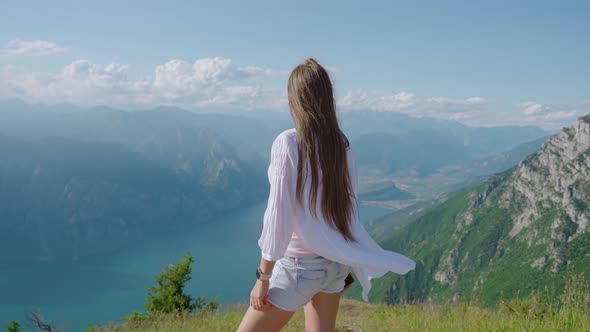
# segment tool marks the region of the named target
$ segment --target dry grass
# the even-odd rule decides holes
[[[426,304],[395,306],[375,305],[346,299],[341,302],[337,323],[337,331],[343,332],[362,331],[590,331],[590,316],[587,310],[571,307],[541,316],[523,311],[508,310],[504,307],[500,307],[496,310],[484,309],[478,307],[460,304],[438,305]],[[202,313],[194,315],[163,315],[152,320],[125,326],[124,323],[96,328],[92,331],[119,331],[123,332],[164,331],[174,332],[187,331],[235,331],[246,309],[246,305],[238,305],[230,308],[223,308],[213,313]],[[304,331],[304,316],[300,309],[282,331]]]
[[[583,274],[566,279],[566,286],[563,293],[551,304],[544,303],[539,295],[534,293],[526,299],[515,299],[502,303],[495,308],[484,308],[467,304],[431,304],[427,303],[407,305],[388,306],[381,304],[369,304],[353,300],[343,299],[340,304],[336,331],[342,332],[373,331],[414,331],[418,332],[437,331],[540,331],[590,331],[590,291]],[[153,315],[150,319],[132,321],[89,328],[88,331],[146,332],[223,331],[235,331],[247,307],[245,303],[221,308],[213,312],[205,311],[194,314],[171,314]],[[299,310],[282,331],[304,331],[304,321],[303,310]]]

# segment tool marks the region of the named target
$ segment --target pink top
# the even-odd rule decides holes
[[[268,171],[270,190],[267,207],[264,214],[262,232],[258,241],[262,258],[273,262],[287,255],[305,255],[312,253],[352,267],[355,276],[362,288],[362,298],[368,302],[368,294],[371,287],[371,279],[380,277],[389,271],[404,274],[415,268],[415,262],[409,258],[396,252],[383,250],[371,237],[360,222],[358,216],[358,206],[355,210],[350,226],[355,242],[347,242],[341,234],[324,220],[321,211],[321,186],[318,190],[316,209],[317,220],[311,213],[308,202],[311,182],[308,177],[303,190],[303,205],[297,203],[295,199],[298,157],[296,133],[294,128],[284,131],[275,138],[271,150],[271,159]],[[358,182],[355,158],[350,147],[347,150],[347,160],[354,198],[358,197]],[[321,169],[319,173],[321,183]]]
[[[306,247],[304,242],[299,238],[295,232],[293,232],[291,239],[288,245],[284,255],[290,257],[305,257],[318,256],[316,254]]]

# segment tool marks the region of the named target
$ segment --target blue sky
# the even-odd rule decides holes
[[[191,109],[226,108],[239,112],[254,109],[286,110],[286,83],[290,69],[308,57],[313,57],[330,69],[340,109],[370,109],[457,120],[467,124],[486,126],[505,124],[534,124],[547,128],[557,128],[590,111],[590,6],[587,1],[412,1],[299,1],[295,2],[273,1],[210,2],[190,1],[97,1],[83,4],[79,1],[4,1],[0,7],[0,98],[18,98],[33,102],[90,105],[103,104],[128,108],[144,108],[162,104],[173,104]]]

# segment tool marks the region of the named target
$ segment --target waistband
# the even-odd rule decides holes
[[[283,265],[292,267],[301,266],[323,266],[334,262],[322,256],[297,257],[285,256],[278,261]]]

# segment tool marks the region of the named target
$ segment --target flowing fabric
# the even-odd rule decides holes
[[[293,127],[278,135],[272,144],[270,164],[268,170],[270,189],[268,203],[263,219],[263,229],[258,242],[263,259],[275,261],[283,257],[294,232],[304,243],[306,248],[323,257],[352,267],[356,278],[362,287],[362,299],[368,302],[368,295],[371,288],[371,279],[380,277],[389,271],[400,274],[405,274],[415,268],[415,262],[409,258],[398,253],[382,249],[367,232],[359,220],[357,208],[352,216],[351,231],[357,242],[347,242],[341,234],[324,220],[321,211],[322,189],[318,186],[317,203],[317,219],[310,213],[309,200],[311,178],[306,180],[303,192],[303,205],[296,203],[296,190],[298,155],[297,147],[296,132]],[[347,162],[354,196],[358,198],[358,179],[355,159],[350,146],[347,150]],[[321,181],[321,168],[318,172]]]

